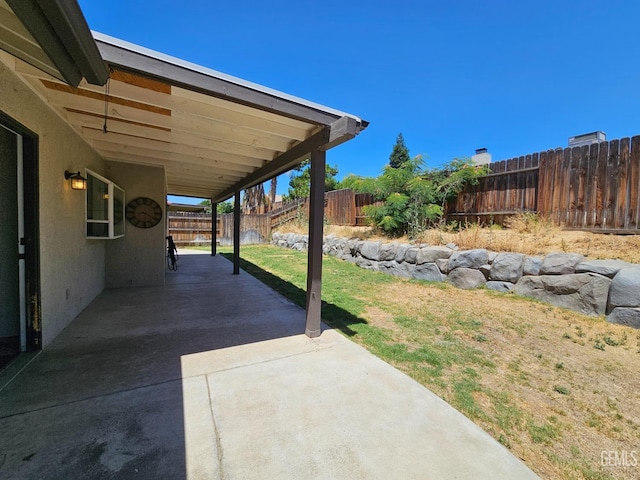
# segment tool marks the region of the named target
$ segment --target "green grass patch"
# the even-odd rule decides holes
[[[560,434],[560,428],[551,416],[547,421],[541,424],[537,424],[531,420],[528,422],[527,427],[531,440],[535,443],[542,443],[548,445],[552,444],[553,441],[559,438]]]
[[[573,363],[567,365],[557,360],[556,351],[545,348],[546,344],[561,338],[590,347],[620,352],[624,348],[614,348],[628,343],[626,336],[615,331],[593,335],[588,327],[567,324],[560,330],[551,330],[531,336],[532,316],[519,313],[518,307],[523,301],[532,302],[514,295],[495,295],[488,293],[486,298],[458,291],[446,283],[434,283],[403,279],[364,269],[332,257],[323,257],[322,318],[329,325],[427,387],[488,431],[501,443],[518,454],[523,445],[536,444],[535,455],[541,458],[546,456],[565,474],[560,478],[610,478],[575,448],[569,458],[554,446],[570,439],[562,436],[563,429],[570,429],[570,420],[557,410],[551,410],[562,416],[563,423],[541,411],[529,409],[518,397],[522,390],[543,392],[555,400],[562,400],[558,395],[572,395],[566,399],[576,402],[581,398],[581,388],[570,391],[561,378],[579,368]],[[241,267],[245,271],[302,307],[306,304],[307,253],[267,246],[242,246]],[[532,345],[504,353],[495,346],[503,347],[508,336],[532,338]],[[597,432],[604,431],[605,419],[603,415],[592,414],[583,422]],[[496,297],[505,302],[516,302],[511,312],[501,308],[490,310]],[[542,315],[557,316],[556,307],[546,306],[538,309]],[[626,420],[616,417],[613,421],[626,431],[629,427]],[[231,258],[231,248],[219,248],[221,255]],[[548,377],[556,378],[557,385],[549,386]],[[588,348],[596,357],[601,359],[601,353]],[[539,376],[545,376],[545,383],[536,382]],[[605,418],[610,422],[615,413]]]

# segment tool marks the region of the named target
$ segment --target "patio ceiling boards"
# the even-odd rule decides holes
[[[33,66],[16,61],[16,70],[104,159],[165,167],[168,194],[210,198],[217,202],[231,197],[235,192],[260,183],[292,168],[309,156],[310,151],[328,149],[352,138],[368,124],[356,117],[134,45],[102,34],[94,33],[96,44],[110,71],[110,79],[104,87],[93,85],[84,79],[76,89]]]

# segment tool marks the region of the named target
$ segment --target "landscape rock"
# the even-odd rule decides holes
[[[576,273],[584,273],[588,272],[595,273],[612,278],[623,268],[633,267],[633,264],[619,260],[585,260],[577,265],[575,269]]]
[[[414,267],[412,278],[420,280],[435,281],[443,282],[445,278],[440,271],[435,263],[426,263]]]
[[[361,256],[359,256],[355,258],[355,263],[358,267],[366,269],[373,269],[374,262]]]
[[[459,267],[450,272],[447,278],[447,282],[461,289],[472,289],[481,287],[486,284],[486,280],[483,274],[479,270],[465,267]]]
[[[587,315],[599,315],[606,312],[608,321],[640,329],[640,265],[616,260],[588,260],[579,254],[555,253],[542,257],[511,253],[498,253],[481,249],[461,251],[452,243],[448,247],[389,243],[342,238],[331,234],[323,238],[323,253],[354,263],[360,267],[401,277],[433,281],[446,281],[459,288],[469,289],[484,286],[488,289],[504,292],[514,291],[521,295],[535,298],[547,303],[571,309]],[[301,251],[308,250],[308,235],[273,232],[271,239],[272,244]]]
[[[418,249],[416,260],[416,264],[433,263],[438,259],[446,259],[450,258],[454,251],[446,247],[436,246],[432,246]]]
[[[380,246],[378,253],[378,261],[391,261],[395,259],[397,251],[396,252],[397,245],[392,243],[385,243]]]
[[[539,275],[542,266],[543,258],[538,256],[526,256],[524,260],[523,267],[523,275]]]
[[[566,308],[588,315],[600,315],[605,313],[609,288],[611,281],[608,277],[590,273],[581,273],[579,274],[557,275],[524,276],[517,282],[514,289],[517,294],[537,299],[550,304]]]
[[[613,277],[609,293],[608,312],[617,307],[640,307],[640,266],[623,268]]]
[[[445,245],[447,246],[446,247],[454,251],[456,251],[460,248],[454,243],[449,243]]]
[[[514,290],[515,284],[510,282],[502,281],[488,281],[485,286],[488,289],[497,291],[502,292],[510,292]]]
[[[303,251],[307,249],[307,244],[304,242],[297,242],[293,244],[291,248],[298,251]]]
[[[397,246],[396,251],[395,261],[399,263],[401,263],[405,261],[405,255],[407,251],[412,246],[408,244],[401,244]]]
[[[359,242],[360,241],[355,239],[351,239],[346,242],[346,249],[350,255],[355,256],[357,253],[357,247]]]
[[[490,264],[486,264],[481,266],[477,269],[485,276],[486,281],[487,280],[489,280],[491,272],[492,267]]]
[[[439,269],[443,274],[447,274],[449,272],[448,265],[449,260],[444,258],[442,259],[436,259],[435,262]]]
[[[376,261],[380,260],[379,256],[381,244],[381,242],[368,241],[364,241],[361,246],[360,251],[362,257],[372,260]]]
[[[575,273],[575,267],[584,260],[584,256],[579,254],[569,253],[551,253],[544,257],[539,275],[566,275]]]
[[[511,253],[500,253],[495,258],[492,265],[490,275],[490,279],[496,281],[503,281],[515,283],[522,277],[525,257],[523,254]]]
[[[380,272],[387,273],[395,276],[407,278],[411,278],[413,273],[411,268],[408,268],[413,266],[405,263],[400,264],[394,260],[390,261],[383,261],[378,263],[378,268]]]
[[[415,264],[417,259],[417,254],[419,250],[419,248],[415,247],[411,247],[406,251],[405,256],[405,262]]]
[[[364,243],[365,242],[361,240],[357,240],[354,245],[353,249],[352,250],[352,254],[355,256],[361,255],[361,250]]]
[[[629,326],[635,328],[640,329],[640,308],[618,307],[613,309],[609,315],[607,315],[607,321],[613,323]]]
[[[488,263],[488,253],[486,249],[472,249],[474,250],[458,251],[454,252],[449,259],[448,267],[449,271],[459,268],[467,268],[476,269]]]
[[[290,234],[288,241],[291,245],[295,245],[300,243],[307,244],[308,242],[308,236],[300,234]]]

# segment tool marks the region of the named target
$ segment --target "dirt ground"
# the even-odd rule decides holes
[[[482,371],[478,381],[482,388],[474,393],[474,400],[484,412],[473,420],[546,479],[640,479],[640,330],[607,323],[604,317],[594,318],[541,303],[481,290],[470,291],[404,282],[383,293],[388,305],[365,313],[368,322],[390,332],[399,343],[433,341],[433,336],[417,337],[396,322],[397,312],[408,311],[436,313],[440,327],[435,336],[454,335],[468,347],[481,350],[496,366]],[[607,235],[565,230],[542,222],[516,222],[511,228],[480,228],[473,225],[459,230],[431,229],[414,242],[438,246],[454,243],[461,249],[484,248],[494,251],[516,252],[541,256],[553,252],[579,253],[591,259],[618,259],[640,264],[640,235]],[[390,241],[368,228],[335,227],[325,226],[325,234],[372,240]],[[457,379],[455,368],[444,372],[444,382],[419,379],[445,400],[455,403],[450,385]],[[472,331],[461,329],[452,318],[472,318],[479,326]],[[398,363],[397,367],[415,376],[406,365]]]
[[[384,294],[390,303],[384,310],[388,312],[403,310],[437,312],[439,326],[437,336],[442,340],[452,333],[469,348],[481,350],[496,366],[480,370],[478,381],[483,389],[474,393],[474,399],[488,418],[477,417],[473,420],[501,442],[545,479],[568,478],[598,479],[613,478],[640,479],[640,466],[602,466],[602,452],[635,452],[640,461],[640,331],[607,323],[601,318],[592,318],[554,307],[521,299],[489,294],[483,290],[467,291],[451,288],[438,288],[407,282],[385,290]],[[379,311],[367,312],[366,317],[372,324],[393,332],[399,342],[411,342],[413,337],[393,322],[393,316]],[[457,378],[456,368],[445,370],[442,379],[427,386],[447,401],[454,400],[450,387]],[[454,318],[473,319],[478,326],[471,331],[461,330]],[[492,392],[506,400],[498,405],[484,392]],[[536,438],[534,428],[540,428],[540,436]]]

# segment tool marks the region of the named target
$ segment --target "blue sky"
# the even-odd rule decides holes
[[[424,154],[428,166],[435,167],[456,157],[471,156],[476,148],[488,147],[494,161],[566,145],[568,137],[601,129],[610,139],[640,134],[640,43],[637,28],[640,6],[637,0],[599,2],[586,0],[574,1],[431,0],[253,1],[79,0],[91,29],[362,117],[371,123],[357,138],[328,152],[327,161],[339,167],[338,179],[349,173],[376,177],[386,163],[398,133],[402,132],[411,155]],[[279,193],[286,192],[286,179],[279,180]]]

